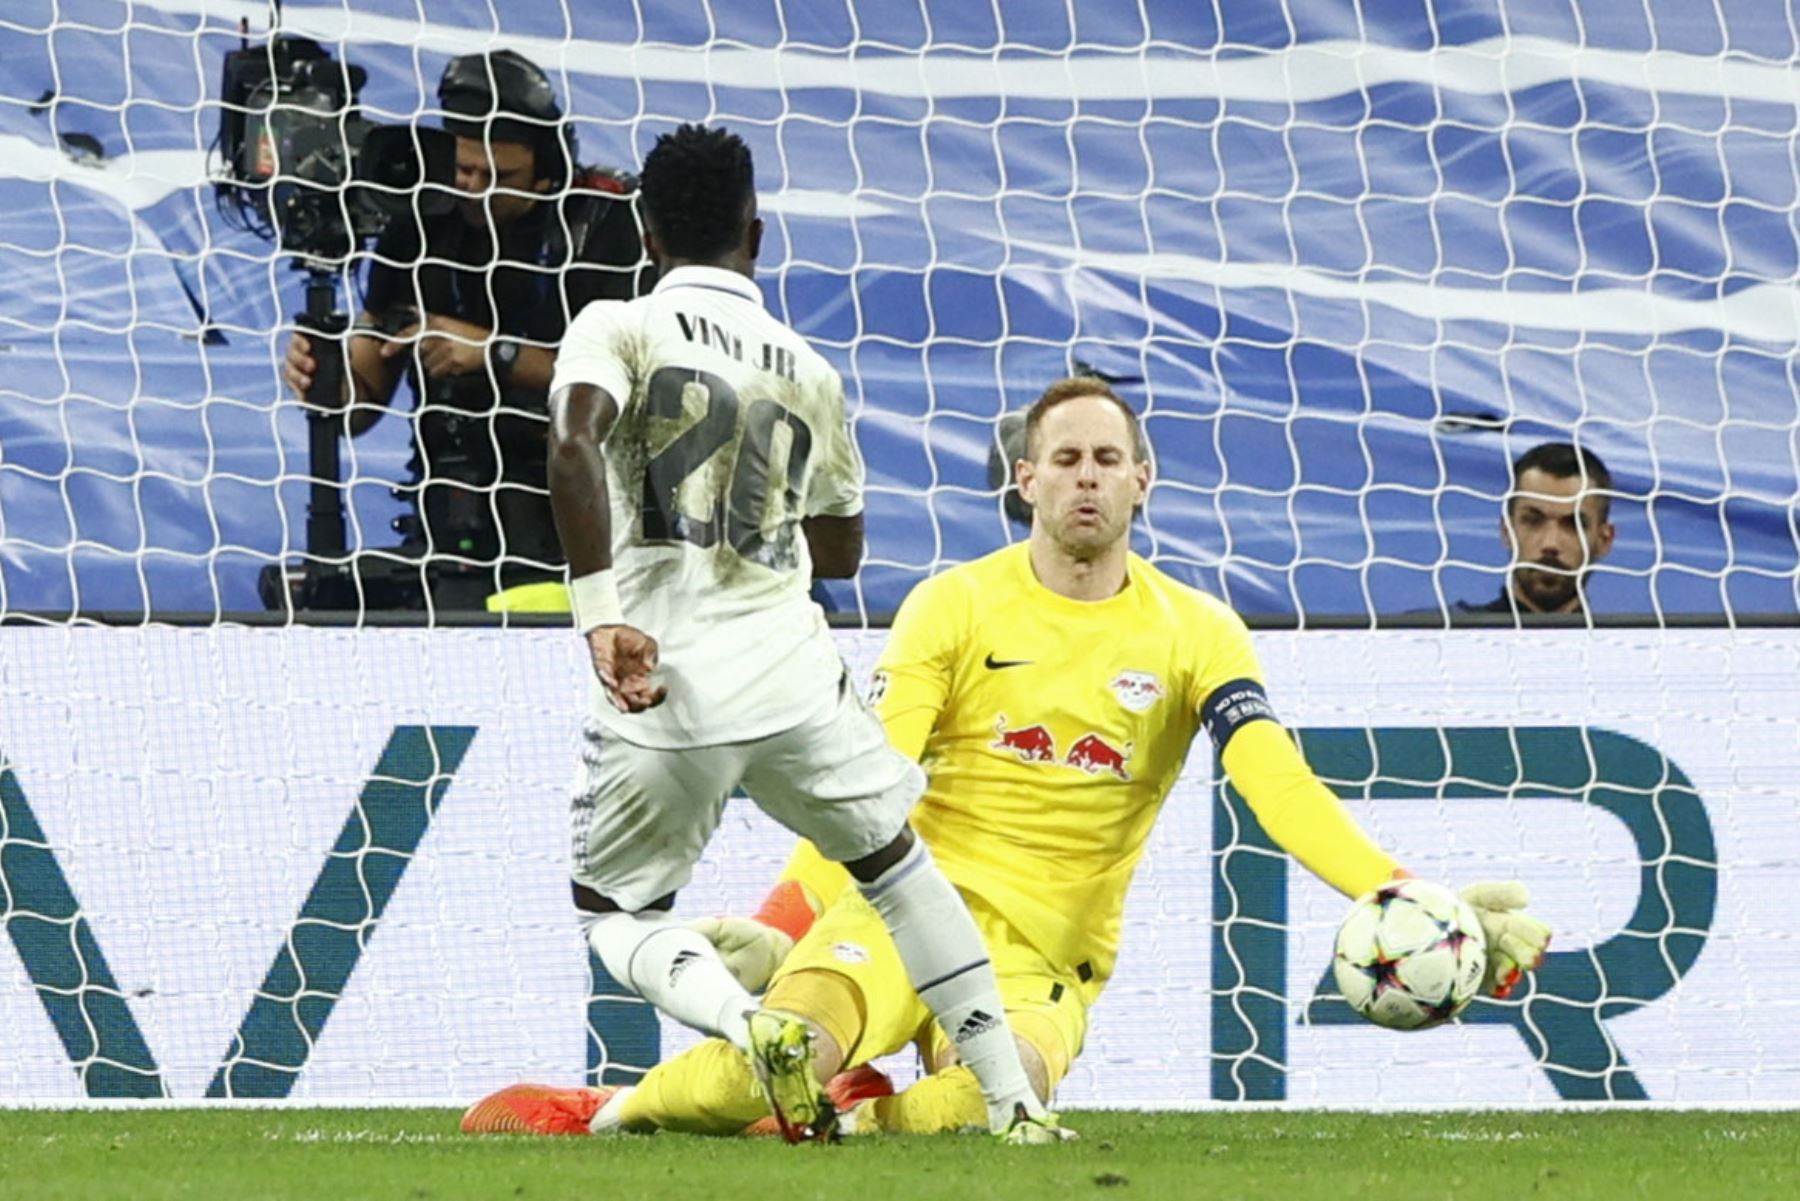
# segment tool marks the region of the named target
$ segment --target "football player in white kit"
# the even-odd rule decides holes
[[[829,1136],[834,1115],[810,1064],[810,1034],[802,1021],[762,1009],[731,975],[709,941],[669,913],[733,791],[741,785],[763,810],[846,867],[891,929],[911,981],[981,1082],[993,1131],[1013,1142],[1050,1142],[1068,1136],[1033,1094],[1006,1022],[985,946],[963,903],[907,822],[924,783],[920,768],[888,745],[882,726],[857,697],[809,589],[816,563],[830,576],[853,575],[862,551],[862,470],[846,426],[842,379],[803,339],[766,311],[752,273],[762,237],[749,147],[724,129],[687,125],[659,138],[640,174],[646,249],[661,271],[655,291],[634,301],[591,303],[569,326],[552,381],[549,484],[556,524],[569,561],[574,615],[598,674],[573,803],[574,893],[589,943],[612,975],[671,1016],[744,1049],[789,1138]],[[610,1105],[600,1107],[590,1128],[607,1129]]]

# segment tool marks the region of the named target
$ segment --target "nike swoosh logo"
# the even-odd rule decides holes
[[[985,667],[990,670],[998,670],[1025,665],[1029,665],[1034,661],[1024,660],[997,660],[990,651],[985,660]]]

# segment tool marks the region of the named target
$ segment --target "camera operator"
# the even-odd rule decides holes
[[[406,536],[398,548],[359,557],[357,569],[369,607],[432,608],[480,609],[491,594],[517,585],[562,579],[563,557],[550,512],[546,482],[547,395],[557,345],[570,318],[592,299],[633,297],[649,282],[630,194],[636,182],[617,174],[585,172],[575,176],[575,142],[544,71],[512,51],[452,58],[437,89],[446,130],[455,136],[456,205],[441,216],[395,218],[376,239],[362,310],[348,340],[346,392],[352,436],[376,424],[404,377],[416,397],[410,482],[396,490],[414,510],[394,524]],[[309,337],[296,331],[285,353],[285,378],[301,399],[308,399],[317,365]]]

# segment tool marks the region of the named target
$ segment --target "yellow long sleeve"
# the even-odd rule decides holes
[[[1391,878],[1398,864],[1364,832],[1337,797],[1317,778],[1286,730],[1274,721],[1255,721],[1239,729],[1227,744],[1221,761],[1234,787],[1244,796],[1269,837],[1324,881],[1348,896],[1357,897]]]

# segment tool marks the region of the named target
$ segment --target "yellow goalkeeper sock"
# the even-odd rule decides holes
[[[798,1016],[823,1032],[837,1046],[839,1068],[851,1064],[867,1027],[867,1008],[861,989],[848,977],[834,971],[806,968],[776,977],[763,1002],[769,1009]]]
[[[750,1064],[743,1053],[724,1039],[710,1039],[651,1069],[622,1104],[619,1115],[622,1129],[640,1132],[656,1129],[695,1134],[732,1135],[770,1112],[755,1083]]]
[[[969,1067],[959,1065],[919,1081],[899,1094],[869,1102],[857,1112],[857,1133],[880,1131],[892,1133],[937,1133],[973,1128],[984,1130],[988,1128],[988,1111],[977,1080]]]
[[[710,1135],[732,1135],[771,1113],[744,1054],[725,1040],[710,1039],[652,1068],[621,1105],[619,1115],[621,1129],[642,1132],[655,1129]],[[834,971],[802,970],[779,979],[766,998],[767,1007],[809,1019],[823,1029],[848,1054],[860,1040],[865,1018],[861,993],[852,982]]]

